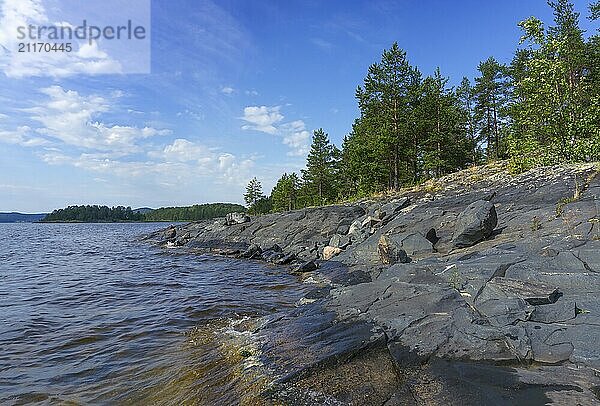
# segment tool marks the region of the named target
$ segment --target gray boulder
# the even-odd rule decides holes
[[[394,241],[387,236],[383,234],[378,241],[377,250],[380,260],[383,264],[390,265],[397,263],[406,263],[410,262],[410,259],[405,251],[401,247],[398,243]]]
[[[228,213],[226,216],[226,225],[232,225],[245,223],[250,222],[250,218],[247,214],[243,213],[236,212],[232,213]]]
[[[392,237],[392,240],[395,240],[399,245],[409,256],[426,254],[434,252],[432,242],[419,233],[411,233],[408,234]]]
[[[470,204],[464,211],[460,213],[456,222],[452,241],[454,246],[459,248],[468,247],[473,245],[488,238],[492,233],[497,224],[497,216],[495,206],[488,201],[483,200],[479,200]]]
[[[301,264],[300,264],[292,269],[292,272],[297,273],[303,273],[315,271],[318,267],[318,265],[313,261],[308,261]]]
[[[350,237],[346,235],[334,234],[331,238],[329,242],[329,246],[338,248],[343,249],[345,249],[351,242]]]
[[[240,257],[248,259],[255,259],[260,257],[262,253],[262,249],[256,244],[251,244],[240,256]]]

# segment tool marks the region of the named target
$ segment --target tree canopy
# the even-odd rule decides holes
[[[322,127],[314,132],[310,151],[300,177],[294,173],[286,173],[278,180],[269,197],[263,197],[259,182],[255,178],[248,186],[245,197],[247,204],[260,196],[272,205],[262,205],[263,210],[280,211],[327,204],[411,185],[487,161],[509,159],[512,170],[518,172],[540,165],[571,162],[600,160],[600,28],[587,37],[580,27],[580,15],[569,0],[550,0],[548,4],[554,12],[554,24],[546,28],[541,20],[533,17],[518,23],[524,34],[510,63],[505,64],[490,55],[478,64],[476,77],[472,80],[464,76],[459,86],[453,87],[438,67],[431,75],[425,75],[409,61],[408,54],[395,42],[382,53],[380,60],[369,65],[364,79],[355,92],[359,113],[349,133],[345,135],[340,149],[330,142],[329,136]],[[600,19],[600,0],[589,4],[589,20]]]

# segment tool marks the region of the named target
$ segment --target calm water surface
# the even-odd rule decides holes
[[[45,404],[132,403],[157,404],[235,404],[242,401],[250,384],[239,363],[252,352],[236,348],[235,336],[244,337],[243,326],[277,310],[292,306],[301,296],[304,287],[283,269],[271,267],[258,263],[184,254],[177,250],[160,250],[139,241],[135,237],[166,226],[162,224],[0,224],[0,404],[17,404],[39,402]]]

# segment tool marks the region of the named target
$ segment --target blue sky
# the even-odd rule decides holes
[[[475,77],[478,62],[491,56],[508,63],[521,35],[516,23],[532,14],[550,23],[551,11],[544,0],[462,1],[423,0],[419,1],[256,1],[153,0],[151,6],[151,73],[121,74],[113,63],[120,55],[111,55],[102,40],[66,61],[18,64],[6,53],[0,56],[0,211],[39,212],[74,204],[98,204],[160,207],[219,201],[241,202],[245,183],[253,176],[260,178],[267,194],[281,173],[301,170],[313,130],[322,126],[338,146],[358,113],[353,94],[369,67],[394,40],[407,52],[410,61],[428,75],[438,66],[454,85],[464,76]],[[61,0],[0,0],[0,44],[11,36],[9,21],[76,21],[76,16],[87,15],[90,3]],[[587,0],[574,2],[583,17],[587,15]],[[582,25],[590,32],[597,28],[582,17]],[[136,0],[141,8],[145,0]]]

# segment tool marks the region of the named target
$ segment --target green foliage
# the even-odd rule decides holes
[[[533,17],[519,23],[524,32],[522,42],[527,44],[527,48],[518,52],[512,67],[514,94],[510,111],[513,122],[508,142],[513,171],[522,171],[539,165],[596,160],[600,157],[600,65],[598,37],[594,35],[586,42],[579,24],[579,15],[568,0],[549,2],[554,11],[554,26],[545,29],[541,21]]]
[[[450,286],[454,289],[459,291],[462,287],[461,278],[457,268],[455,267],[454,267],[450,275],[449,280]]]
[[[521,172],[537,166],[569,162],[600,160],[600,34],[585,38],[579,24],[579,15],[568,0],[555,0],[548,3],[554,12],[554,25],[546,28],[541,20],[532,17],[518,24],[524,33],[510,66],[505,66],[492,57],[480,62],[474,84],[466,76],[456,89],[448,86],[449,80],[437,69],[433,75],[424,77],[417,67],[411,66],[406,53],[395,43],[383,52],[379,61],[370,65],[362,84],[355,91],[360,114],[345,137],[340,150],[330,143],[328,135],[321,129],[314,132],[312,145],[301,180],[296,174],[283,174],[269,197],[274,212],[344,200],[351,200],[416,184],[435,186],[435,182],[424,182],[484,161],[510,158],[509,168],[513,172]],[[245,200],[249,206],[264,197],[258,181],[254,178],[248,186]],[[590,7],[590,20],[600,19],[600,1],[596,0]],[[557,214],[561,211],[566,201],[557,204]],[[265,199],[264,210],[269,207]]]
[[[448,79],[443,77],[438,69],[433,76],[423,79],[418,69],[410,65],[403,50],[395,42],[390,49],[383,52],[381,61],[370,66],[362,87],[357,88],[356,95],[362,115],[354,123],[351,133],[344,140],[341,165],[342,183],[346,191],[358,196],[401,187],[457,170],[477,159],[478,143],[476,139],[473,117],[473,96],[470,84],[464,83],[460,95],[447,85]]]
[[[600,0],[596,1],[596,2],[589,5],[590,14],[589,19],[593,21],[599,19],[600,19]]]
[[[474,119],[479,138],[485,142],[486,148],[486,156],[488,160],[498,159],[504,157],[503,142],[503,131],[507,124],[507,106],[509,98],[509,82],[507,72],[507,68],[499,63],[492,56],[485,61],[481,62],[478,67],[479,76],[475,78],[475,85],[473,92],[475,101],[474,112]]]
[[[300,179],[296,173],[292,173],[290,174],[284,173],[278,181],[271,194],[272,208],[274,212],[288,211],[298,208],[297,203],[298,195],[301,185]]]
[[[302,182],[304,186],[302,189],[302,196],[305,204],[322,205],[328,202],[334,201],[337,197],[337,159],[339,155],[339,151],[335,146],[331,144],[326,133],[322,129],[314,130],[311,148],[307,158],[306,169],[302,170]]]
[[[253,203],[248,209],[248,213],[255,215],[258,215],[270,213],[272,211],[273,207],[272,201],[270,197],[263,197]]]
[[[184,207],[168,207],[156,209],[145,214],[144,221],[197,221],[219,217],[223,217],[229,213],[236,212],[244,212],[246,209],[242,206],[238,204],[226,203],[213,203],[209,204],[203,204]]]
[[[244,195],[244,202],[249,206],[255,205],[254,204],[265,197],[262,191],[262,185],[255,176],[249,182],[246,188],[246,192]]]
[[[40,221],[43,222],[132,222],[144,220],[144,214],[134,212],[130,207],[117,206],[113,207],[93,205],[83,205],[79,206],[70,206],[66,208],[55,210]]]
[[[534,216],[532,219],[531,225],[530,227],[533,232],[540,230],[542,227],[541,222],[538,216]]]

